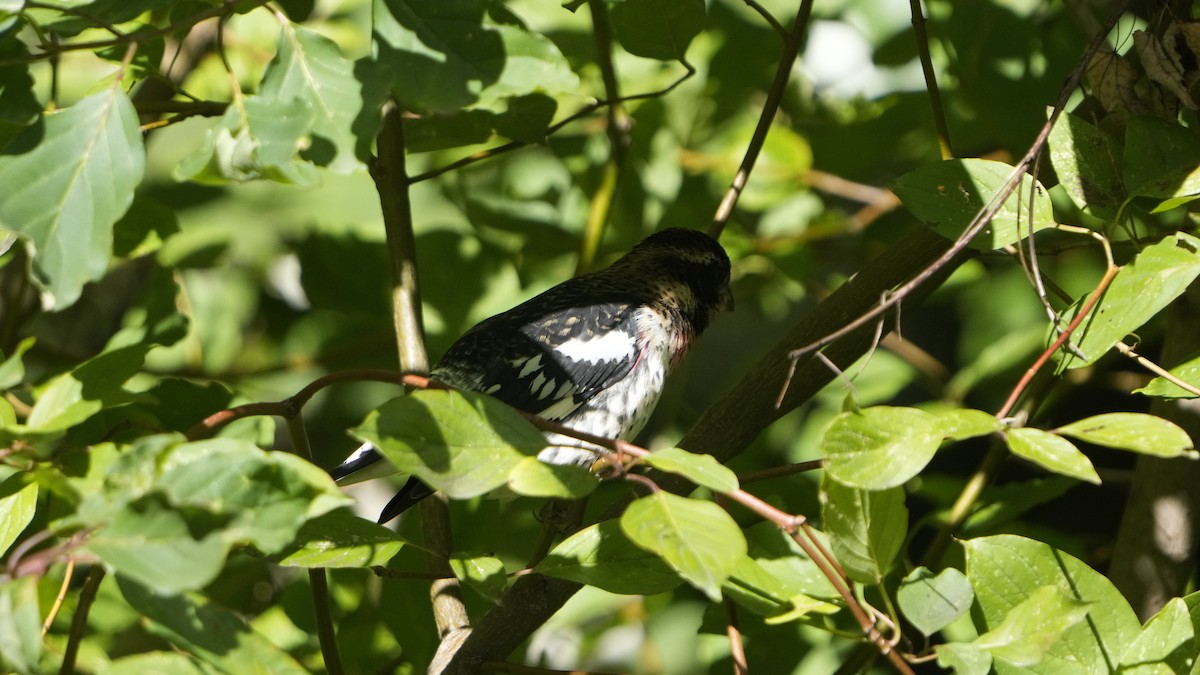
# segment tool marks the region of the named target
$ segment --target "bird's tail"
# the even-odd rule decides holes
[[[387,504],[382,511],[377,522],[380,524],[384,524],[397,517],[411,507],[432,494],[434,490],[414,476],[409,478],[404,485]]]

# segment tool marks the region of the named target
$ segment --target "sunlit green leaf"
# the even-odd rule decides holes
[[[946,568],[936,575],[926,567],[918,567],[903,580],[897,592],[897,601],[901,610],[910,623],[928,637],[968,611],[974,600],[974,592],[964,573],[954,568]]]
[[[29,576],[21,578],[0,582],[0,655],[15,672],[21,675],[33,675],[42,672],[39,662],[42,653],[41,622],[36,577]]]
[[[840,610],[839,606],[812,597],[796,589],[789,579],[777,576],[752,557],[745,556],[737,562],[730,577],[722,587],[723,593],[735,602],[749,610],[764,617],[765,622],[772,625],[796,620],[813,613],[832,614]]]
[[[519,461],[511,470],[509,474],[508,487],[518,494],[536,497],[553,497],[565,499],[578,499],[586,496],[595,490],[599,483],[598,478],[584,467],[569,465],[560,465],[543,462],[534,457],[526,457]]]
[[[1006,435],[1008,447],[1014,454],[1029,460],[1050,471],[1096,484],[1101,482],[1090,460],[1069,441],[1062,437],[1042,430],[1030,428],[1011,429]]]
[[[507,584],[506,570],[502,561],[492,556],[458,553],[451,555],[448,562],[456,577],[470,587],[478,591],[485,597],[493,601],[498,601]]]
[[[1160,376],[1154,378],[1144,387],[1134,390],[1135,393],[1164,398],[1194,398],[1198,395],[1187,390]],[[1200,357],[1196,357],[1169,369],[1170,374],[1195,388],[1200,388]]]
[[[25,376],[25,370],[22,358],[23,354],[35,344],[37,338],[29,337],[22,340],[8,357],[0,363],[0,391],[7,390],[21,383]]]
[[[80,423],[104,408],[136,401],[136,397],[121,386],[141,368],[149,345],[133,345],[101,354],[51,381],[40,393],[25,424],[31,430],[43,432],[61,431]]]
[[[315,163],[341,173],[355,171],[363,166],[355,157],[356,139],[352,128],[363,106],[362,85],[354,76],[354,64],[342,55],[336,44],[313,30],[289,22],[282,25],[275,57],[263,77],[261,95],[278,100],[301,99],[309,103],[313,112],[311,128],[312,140],[302,154]]]
[[[616,520],[606,520],[578,531],[554,548],[535,568],[537,572],[594,586],[613,593],[652,595],[666,591],[679,585],[682,579],[662,559],[630,541]]]
[[[872,491],[846,486],[827,476],[822,482],[822,515],[825,531],[830,536],[832,552],[852,580],[868,584],[879,583],[890,568],[906,537],[908,513],[904,503],[905,497],[903,488]]]
[[[38,487],[36,483],[27,482],[19,471],[0,482],[0,556],[4,555],[34,517],[38,493]]]
[[[928,413],[912,408],[878,406],[864,409],[860,412],[846,412],[839,414],[821,438],[820,446],[826,457],[826,471],[844,485],[879,490],[901,485],[922,470],[936,452],[942,440],[942,433],[937,418]]]
[[[300,150],[308,144],[307,138],[317,114],[312,101],[306,97],[275,98],[263,96],[247,96],[229,107],[217,124],[208,132],[204,144],[177,166],[175,172],[176,179],[216,184],[264,179],[305,187],[315,186],[320,181],[316,169],[311,163],[300,158]]]
[[[1169,600],[1161,610],[1147,621],[1141,632],[1120,658],[1121,671],[1143,675],[1154,673],[1185,673],[1196,655],[1194,627],[1185,600],[1177,597]]]
[[[1014,171],[1013,167],[1001,162],[978,159],[956,159],[923,166],[895,180],[891,186],[906,208],[940,234],[949,239],[957,239],[981,210],[999,193]],[[992,250],[1016,243],[1032,233],[1056,225],[1050,202],[1044,188],[1027,175],[1023,175],[1017,188],[1003,203],[987,227],[972,241],[971,246],[981,250]]]
[[[1194,450],[1192,441],[1187,432],[1172,422],[1157,416],[1140,413],[1107,413],[1086,418],[1058,428],[1056,432],[1080,440],[1104,446],[1162,457],[1188,456],[1194,458],[1198,456]]]
[[[384,565],[400,551],[405,542],[398,535],[387,528],[358,517],[346,510],[338,509],[308,522],[297,533],[293,544],[271,557],[272,561],[282,566],[315,568],[368,567]]]
[[[951,670],[957,675],[987,675],[991,670],[993,661],[990,652],[972,643],[953,642],[935,645],[938,665]]]
[[[1070,338],[1076,350],[1062,353],[1060,370],[1082,367],[1093,363],[1121,340],[1138,329],[1184,292],[1200,273],[1200,239],[1183,232],[1178,232],[1144,249],[1118,272],[1101,299]],[[1071,321],[1083,305],[1081,300],[1063,318],[1064,323]],[[1085,358],[1080,358],[1075,352],[1081,353]]]
[[[43,123],[29,128],[17,135],[0,153],[0,185],[9,186],[0,193],[0,229],[16,232],[25,240],[32,259],[33,277],[52,306],[62,308],[75,303],[85,283],[99,278],[107,271],[112,249],[113,225],[131,204],[135,187],[141,182],[146,157],[134,107],[121,87],[113,87],[85,98],[69,108],[44,116]]]
[[[976,640],[974,644],[989,651],[993,657],[1018,666],[1032,666],[1040,664],[1047,653],[1066,631],[1081,622],[1088,613],[1091,603],[1072,597],[1052,584],[1035,588],[1024,601],[1009,610],[1000,624]]]
[[[401,472],[415,474],[425,482],[453,498],[462,499],[483,494],[505,484],[509,474],[525,457],[535,455],[545,446],[545,438],[536,428],[510,408],[490,397],[473,393],[442,390],[423,390],[385,403],[353,431],[360,438],[374,444]]]
[[[633,502],[620,517],[621,529],[634,543],[658,555],[684,578],[715,601],[719,599],[721,585],[729,576],[737,562],[746,552],[746,543],[739,527],[723,509],[713,502],[684,498],[661,490]]]
[[[641,461],[646,464],[661,470],[682,475],[696,485],[709,488],[715,492],[731,492],[738,489],[738,480],[733,471],[722,465],[713,457],[709,455],[691,453],[679,448],[669,448],[652,453]]]
[[[1012,535],[1000,535],[964,541],[966,552],[966,570],[988,628],[998,628],[1013,609],[1022,604],[1040,587],[1053,586],[1066,597],[1103,609],[1090,612],[1087,621],[1073,624],[1049,649],[1038,667],[1046,671],[1103,672],[1110,668],[1112,655],[1121,654],[1140,632],[1140,624],[1127,602],[1110,581],[1075,558],[1044,543]]]
[[[954,409],[937,414],[937,420],[943,437],[948,440],[957,441],[990,434],[1002,430],[1004,425],[995,416],[979,410],[967,409]]]

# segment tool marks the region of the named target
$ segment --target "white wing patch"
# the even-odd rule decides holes
[[[591,363],[626,360],[634,357],[636,347],[633,335],[620,331],[613,331],[591,339],[572,338],[560,344],[556,351],[567,358],[576,361],[585,361]]]

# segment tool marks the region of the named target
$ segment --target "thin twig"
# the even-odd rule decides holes
[[[726,617],[726,630],[730,645],[731,656],[733,663],[733,672],[737,675],[748,675],[749,673],[744,643],[740,629],[736,605],[727,595],[723,600]]]
[[[745,187],[778,111],[790,74],[806,33],[814,0],[802,0],[777,66],[776,72],[758,121],[740,165],[718,207],[707,232],[716,239],[726,226]]]
[[[655,91],[629,95],[616,100],[599,101],[585,106],[546,129],[545,136],[552,135],[573,122],[586,117],[603,107],[619,103],[665,96],[696,73],[695,69],[685,62],[681,62],[687,71],[666,87]],[[530,141],[511,141],[504,144],[483,150],[445,165],[408,177],[409,183],[423,182],[475,163],[530,145]]]
[[[87,628],[87,616],[94,601],[100,585],[105,575],[105,571],[102,565],[94,565],[85,581],[80,593],[75,613],[73,617],[68,638],[59,672],[60,675],[72,675],[75,671],[75,666],[79,648]]]
[[[308,573],[317,629],[318,639],[324,664],[329,675],[344,675],[345,671],[343,667],[336,635],[329,592],[327,573],[324,568],[310,568]],[[302,414],[298,412],[287,419],[287,428],[296,454],[312,463],[313,456]]]
[[[42,639],[44,640],[59,612],[62,606],[72,581],[76,565],[76,561],[72,558],[67,561],[66,569],[64,574],[64,578],[56,597],[43,623],[41,634]]]
[[[1064,84],[1047,120],[1027,152],[1014,168],[1004,185],[975,216],[955,242],[931,263],[906,282],[897,287],[889,297],[835,331],[789,352],[789,359],[794,362],[804,355],[852,333],[862,326],[873,320],[893,305],[899,303],[916,289],[930,279],[943,267],[960,254],[979,233],[983,230],[1021,182],[1028,168],[1043,149],[1051,131],[1065,107],[1068,100],[1078,86],[1085,71],[1084,65],[1090,61],[1091,55],[1104,44],[1108,31],[1124,11],[1124,4],[1110,17],[1104,28],[1094,39],[1081,59],[1081,65],[1077,66]]]
[[[941,154],[944,160],[952,159],[954,155],[947,123],[928,44],[929,40],[926,28],[926,23],[920,0],[910,0],[911,19],[919,58],[926,84],[926,90],[931,106]]]

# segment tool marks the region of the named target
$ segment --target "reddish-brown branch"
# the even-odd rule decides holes
[[[1073,332],[1091,312],[1119,270],[1119,267],[1109,267],[1098,284],[1095,290],[1076,315],[1059,336],[1039,357],[1027,370],[1012,391],[1002,407],[996,414],[997,419],[1005,419],[1015,405],[1017,400],[1036,374],[1045,364],[1063,345],[1069,338]]]
[[[213,413],[187,431],[186,435],[189,440],[197,440],[207,438],[219,428],[238,419],[257,416],[276,416],[288,419],[296,416],[314,395],[323,389],[334,384],[356,381],[371,381],[389,383],[423,389],[428,388],[438,388],[443,386],[421,375],[374,369],[362,369],[331,373],[318,378],[287,399],[275,402],[257,402],[240,405]]]

